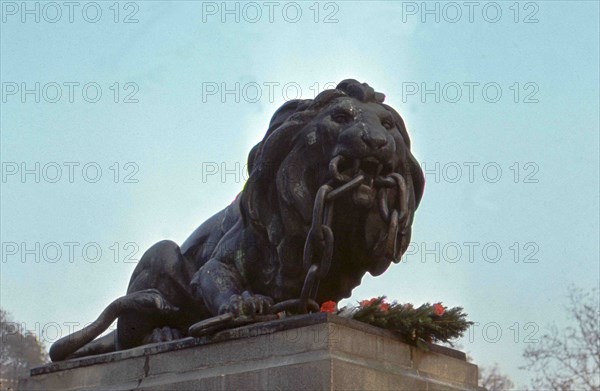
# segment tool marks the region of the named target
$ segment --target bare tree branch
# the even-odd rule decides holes
[[[600,391],[600,309],[597,289],[586,292],[572,286],[569,290],[569,303],[566,309],[570,319],[574,322],[574,326],[570,326],[560,331],[555,325],[550,326],[548,332],[542,336],[538,344],[527,347],[523,353],[526,363],[522,368],[538,374],[531,380],[532,388],[537,389],[568,390],[583,390]]]
[[[15,389],[18,378],[28,375],[28,371],[31,367],[41,365],[48,361],[48,356],[44,348],[35,335],[29,332],[23,333],[19,324],[11,320],[9,314],[0,308],[0,336],[1,340],[0,347],[0,389]]]
[[[480,367],[479,376],[479,382],[480,386],[484,387],[488,391],[506,391],[511,389],[515,386],[511,379],[507,376],[501,373],[497,363],[490,368],[486,368]]]

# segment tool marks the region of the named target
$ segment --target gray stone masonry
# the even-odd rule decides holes
[[[147,345],[127,350],[55,363],[32,369],[31,376],[20,381],[20,390],[297,390],[482,390],[477,387],[478,367],[466,361],[464,353],[431,344],[430,352],[423,352],[398,340],[391,332],[331,314],[317,313],[251,325],[221,332],[211,337],[191,338],[170,342]]]

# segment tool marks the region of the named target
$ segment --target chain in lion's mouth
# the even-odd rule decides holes
[[[329,168],[330,173],[334,180],[341,183],[347,183],[353,179],[358,177],[362,177],[361,183],[357,185],[352,194],[352,198],[355,205],[367,208],[373,206],[377,192],[376,183],[380,182],[390,174],[392,170],[374,157],[368,157],[360,159],[356,158],[348,158],[341,155],[338,155],[330,161]]]
[[[359,158],[349,158],[341,155],[337,155],[330,161],[329,170],[334,179],[340,182],[346,182],[359,174],[364,175],[366,184],[372,185],[374,179],[386,176],[392,172],[391,167],[382,163],[377,159],[373,157]]]

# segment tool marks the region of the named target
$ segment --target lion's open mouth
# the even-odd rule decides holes
[[[374,157],[368,157],[360,159],[356,158],[352,159],[339,155],[332,159],[329,166],[331,175],[338,181],[344,183],[361,174],[364,178],[363,183],[352,192],[352,198],[355,205],[362,207],[369,208],[374,205],[377,191],[374,185],[377,178],[383,178],[390,174],[392,170],[390,166],[382,163]]]
[[[366,178],[365,183],[372,184],[374,178],[386,176],[392,172],[391,166],[382,164],[378,159],[372,157],[368,157],[360,159],[356,158],[348,158],[341,155],[338,155],[330,161],[330,171],[336,179],[343,182],[359,174],[363,174]]]

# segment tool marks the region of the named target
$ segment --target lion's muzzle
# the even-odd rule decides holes
[[[388,129],[382,125],[379,119],[376,115],[372,114],[363,113],[360,119],[344,128],[338,136],[338,144],[334,153],[336,155],[341,155],[350,159],[365,159],[370,158],[379,162],[389,162],[393,160],[394,150],[394,141]]]

